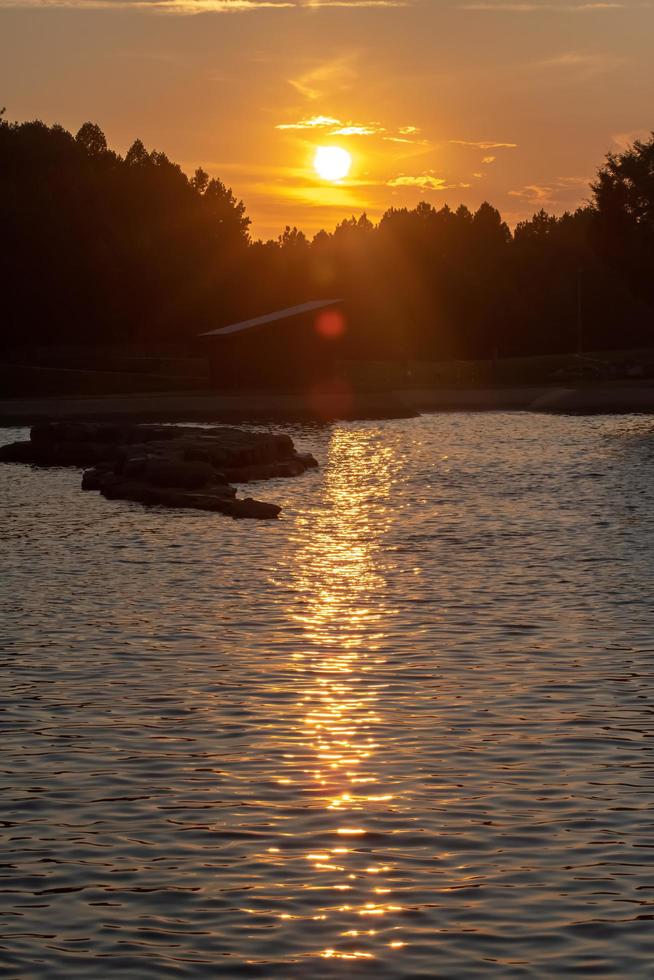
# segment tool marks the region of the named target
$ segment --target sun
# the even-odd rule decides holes
[[[351,154],[346,150],[337,146],[318,146],[314,156],[313,165],[316,172],[322,179],[335,182],[341,180],[346,177],[350,170],[352,162]]]

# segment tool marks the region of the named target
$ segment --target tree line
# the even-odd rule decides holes
[[[558,217],[541,210],[511,231],[496,208],[485,202],[478,209],[439,207],[422,201],[414,208],[389,208],[376,225],[364,214],[343,221],[331,232],[321,231],[310,241],[299,229],[289,227],[274,241],[251,240],[245,207],[225,184],[199,169],[190,178],[168,157],[136,140],[123,157],[109,148],[101,127],[87,121],[76,135],[41,122],[11,123],[0,117],[0,260],[2,264],[2,345],[191,344],[201,331],[312,298],[341,297],[347,301],[348,343],[352,356],[417,358],[484,357],[560,352],[650,345],[654,299],[654,135],[619,154],[608,154],[590,186],[588,204]]]

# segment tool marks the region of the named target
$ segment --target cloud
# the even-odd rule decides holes
[[[387,141],[395,143],[425,146],[429,146],[429,141],[425,139],[412,139],[408,137],[398,136],[383,136],[382,138]]]
[[[510,142],[486,141],[473,141],[454,139],[450,139],[447,143],[458,145],[472,147],[484,150],[490,149],[511,148],[517,148],[518,144]]]
[[[482,1],[461,4],[460,9],[471,11],[480,11],[510,13],[554,12],[570,13],[600,11],[621,9],[625,7],[625,3],[617,2],[564,3],[560,4],[546,2],[542,3],[536,2],[501,2],[495,3]]]
[[[522,189],[508,191],[509,196],[522,199],[538,207],[562,205],[576,206],[581,202],[580,193],[582,188],[587,190],[591,178],[579,176],[563,176],[545,184],[535,184],[525,185]]]
[[[511,190],[508,192],[509,196],[523,198],[535,204],[541,204],[545,202],[551,202],[553,199],[552,193],[554,188],[548,185],[531,184],[526,186],[520,190]]]
[[[575,67],[581,65],[594,64],[599,61],[603,62],[606,56],[592,53],[574,51],[568,51],[534,63],[536,66],[557,68],[569,66]]]
[[[619,151],[624,151],[630,148],[636,140],[645,141],[649,139],[651,135],[651,131],[646,129],[637,129],[626,132],[613,134],[611,138],[614,145]]]
[[[581,187],[588,188],[594,177],[584,176],[569,176],[565,177],[558,177],[555,182],[556,187],[562,190],[579,188]]]
[[[431,190],[442,191],[452,189],[468,188],[471,185],[467,183],[460,183],[448,184],[444,178],[436,177],[432,174],[423,174],[414,176],[403,175],[393,178],[387,182],[387,186],[392,187],[414,187],[423,190]]]
[[[361,124],[355,124],[349,121],[345,122],[335,117],[320,115],[316,115],[292,123],[278,124],[275,128],[281,130],[299,130],[322,129],[328,130],[328,135],[339,136],[349,136],[353,135],[364,136],[370,136],[385,133],[386,129],[377,123]]]
[[[357,73],[353,65],[353,56],[343,56],[332,61],[324,63],[302,74],[296,78],[288,79],[288,83],[302,96],[311,101],[331,95],[335,92],[341,92],[350,90],[356,81]]]
[[[317,128],[322,128],[341,125],[341,121],[334,117],[320,115],[316,115],[311,117],[303,119],[293,123],[281,124],[276,125],[275,129],[284,130],[301,130]]]
[[[330,135],[340,135],[345,136],[352,135],[369,136],[379,134],[385,132],[385,128],[372,125],[346,125],[338,129],[330,130]]]
[[[311,8],[384,8],[405,7],[413,5],[413,0],[304,0],[306,1],[295,5]]]
[[[409,5],[413,0],[0,0],[0,9],[42,9],[145,11],[183,15],[189,15],[207,13],[225,13],[248,12],[262,10],[280,10],[331,7],[354,8],[395,7]]]
[[[496,156],[492,155],[487,155],[489,156],[484,156],[482,159],[482,163],[485,164],[491,164],[496,160]]]
[[[429,145],[427,140],[419,137],[420,131],[418,127],[411,125],[400,126],[395,135],[387,135],[383,136],[384,140],[396,143],[420,145],[424,146]]]
[[[228,13],[253,11],[263,9],[289,9],[299,5],[291,0],[0,0],[0,9],[16,8],[27,9],[112,10],[132,10],[188,15],[207,13]]]
[[[356,123],[349,120],[344,121],[332,116],[318,114],[313,116],[302,118],[294,122],[277,124],[275,128],[281,130],[320,130],[331,136],[360,136],[364,137],[377,136],[396,142],[409,143],[422,143],[426,141],[413,139],[408,136],[386,136],[388,130],[378,122]],[[419,133],[418,128],[413,126],[401,128],[398,132]]]
[[[627,64],[627,59],[613,54],[607,53],[568,51],[534,63],[531,67],[539,68],[545,70],[565,71],[563,78],[569,80],[571,72],[582,78],[591,78]]]

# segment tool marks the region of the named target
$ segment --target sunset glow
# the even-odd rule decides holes
[[[123,154],[138,136],[149,150],[163,151],[190,176],[198,165],[230,187],[247,206],[253,238],[275,238],[288,223],[311,235],[363,211],[376,222],[389,207],[412,208],[423,199],[435,206],[478,208],[485,199],[498,208],[511,228],[542,208],[557,215],[576,208],[588,197],[588,184],[607,151],[619,152],[651,128],[653,6],[632,0],[615,3],[567,3],[562,0],[509,3],[492,0],[446,4],[416,0],[343,0],[310,4],[300,0],[31,0],[0,0],[0,86],[7,119],[42,119],[76,132],[87,119],[100,123],[113,149]]]

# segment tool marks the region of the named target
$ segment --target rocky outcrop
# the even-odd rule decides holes
[[[98,491],[108,499],[134,501],[148,505],[220,512],[236,518],[275,518],[280,512],[280,506],[247,498],[237,498],[232,482],[239,483],[298,475],[318,464],[310,454],[296,452],[292,440],[286,435],[250,431],[222,426],[213,427],[103,423],[48,423],[32,427],[30,440],[0,447],[0,462],[24,463],[43,467],[70,466],[83,468],[82,490]]]

